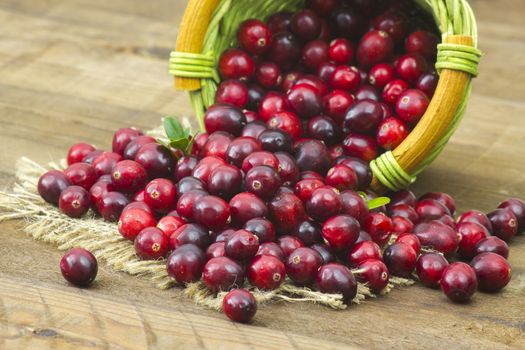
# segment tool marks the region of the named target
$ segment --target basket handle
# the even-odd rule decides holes
[[[381,156],[371,163],[378,162],[388,163],[385,167],[394,168],[383,172],[376,167],[371,185],[372,189],[380,194],[389,190],[383,183],[389,172],[405,178],[409,184],[411,175],[415,172],[420,164],[431,154],[434,148],[443,138],[454,119],[471,78],[472,74],[463,70],[443,68],[433,97],[424,115],[403,142],[391,152],[385,153],[386,157]],[[471,36],[457,35],[447,35],[443,41],[447,44],[473,46],[473,40]],[[383,176],[383,181],[379,180]]]
[[[190,0],[184,13],[180,26],[176,44],[176,51],[180,52],[200,54],[202,52],[204,39],[212,16],[220,0]],[[175,88],[179,90],[187,90],[192,91],[200,89],[201,85],[201,81],[197,78],[175,77]]]

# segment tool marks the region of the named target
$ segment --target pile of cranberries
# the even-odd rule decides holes
[[[428,193],[417,199],[409,190],[393,193],[389,205],[370,209],[368,203],[376,195],[368,190],[372,176],[368,163],[382,151],[396,147],[425,112],[438,78],[432,70],[438,40],[420,12],[408,11],[403,0],[384,7],[373,5],[383,2],[354,1],[351,8],[336,0],[310,0],[306,9],[293,13],[276,13],[265,23],[252,19],[242,23],[237,34],[241,47],[225,51],[218,62],[222,81],[216,93],[216,104],[209,108],[204,118],[206,132],[192,137],[193,147],[188,153],[159,143],[135,128],[122,128],[115,133],[111,151],[103,151],[83,142],[72,146],[67,155],[68,168],[64,171],[52,170],[41,176],[37,189],[43,198],[71,217],[81,217],[90,210],[108,221],[118,221],[118,230],[124,238],[133,241],[138,258],[146,260],[166,259],[167,273],[181,285],[201,280],[211,292],[230,291],[223,300],[224,313],[234,321],[249,322],[257,311],[256,299],[244,287],[248,283],[261,290],[275,290],[288,278],[294,285],[311,287],[325,293],[340,293],[348,304],[356,295],[358,282],[364,283],[375,293],[380,293],[389,283],[390,276],[419,279],[426,287],[440,288],[452,301],[468,301],[476,290],[491,292],[501,290],[511,278],[507,241],[525,229],[525,202],[510,198],[488,215],[472,209],[455,219],[455,199],[444,193]],[[94,277],[95,260],[90,269],[78,269],[72,283],[87,285]],[[87,260],[85,251],[74,250],[66,261]]]

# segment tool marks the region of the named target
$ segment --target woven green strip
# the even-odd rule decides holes
[[[454,44],[438,44],[438,52],[436,66],[438,73],[443,69],[448,69],[464,71],[474,76],[474,77],[478,75],[478,66],[481,55],[481,51],[471,46]]]
[[[397,162],[391,151],[387,151],[370,163],[371,170],[378,179],[388,188],[394,191],[397,191],[407,187],[416,180],[416,178],[406,173]]]
[[[216,73],[214,56],[212,52],[206,54],[190,53],[174,51],[170,53],[169,68],[169,73],[175,76],[180,77],[203,79],[206,78],[219,82],[219,78]]]

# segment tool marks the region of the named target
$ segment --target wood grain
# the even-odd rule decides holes
[[[320,348],[343,344],[362,348],[383,349],[447,348],[456,349],[525,349],[525,237],[518,237],[512,242],[510,259],[514,276],[508,288],[501,294],[491,295],[479,293],[469,305],[450,304],[440,292],[417,286],[396,290],[387,296],[338,312],[320,306],[282,303],[261,306],[252,326],[232,326],[221,314],[197,307],[183,297],[179,288],[160,292],[149,281],[115,272],[101,266],[96,284],[87,291],[69,287],[60,275],[58,263],[62,254],[53,247],[30,239],[12,223],[0,224],[0,348],[102,348],[151,347],[193,348],[198,333],[207,347],[226,348],[234,343],[246,348],[248,338],[254,348],[276,343],[300,349],[311,343]],[[45,162],[63,157],[70,144],[82,140],[108,149],[114,129],[131,125],[147,129],[158,124],[163,115],[192,115],[191,107],[185,93],[173,93],[173,79],[167,74],[167,59],[176,39],[185,1],[159,0],[146,2],[127,0],[1,0],[0,8],[0,187],[6,187],[13,183],[15,160],[23,155]],[[487,1],[470,1],[479,20],[481,50],[487,54],[482,60],[467,113],[460,127],[443,153],[419,178],[413,189],[419,194],[429,190],[455,194],[460,211],[471,208],[489,211],[507,196],[525,197],[525,84],[525,27],[522,16],[525,6],[522,0]],[[211,333],[210,342],[202,334],[204,329]]]

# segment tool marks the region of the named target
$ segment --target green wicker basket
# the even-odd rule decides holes
[[[396,149],[384,153],[370,163],[374,176],[371,187],[378,192],[393,191],[405,188],[415,181],[415,176],[434,160],[444,147],[458,126],[463,115],[470,95],[472,77],[477,75],[477,67],[481,54],[477,47],[477,30],[474,15],[466,0],[415,0],[418,6],[432,15],[442,35],[442,43],[438,45],[438,52],[436,68],[440,76],[438,85],[427,111],[407,138]],[[170,54],[170,73],[175,76],[175,85],[177,89],[188,90],[199,124],[203,130],[203,117],[207,107],[213,104],[216,90],[220,81],[216,67],[219,56],[226,49],[236,45],[236,31],[242,21],[249,18],[265,19],[272,14],[284,10],[293,11],[305,6],[304,0],[190,0],[182,21],[175,51]]]

